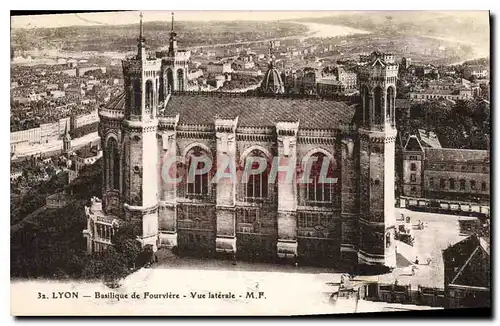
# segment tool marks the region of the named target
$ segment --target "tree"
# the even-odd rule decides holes
[[[130,267],[135,268],[137,263],[137,259],[142,251],[141,246],[137,238],[141,233],[141,226],[139,222],[125,222],[120,225],[116,230],[112,240],[114,246],[116,251],[122,254],[125,259],[127,266]]]

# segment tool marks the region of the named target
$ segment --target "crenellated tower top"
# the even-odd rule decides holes
[[[138,50],[137,55],[126,59],[122,61],[122,65],[124,78],[124,84],[126,95],[125,117],[127,120],[144,121],[148,121],[156,118],[157,113],[158,97],[157,93],[159,73],[161,70],[161,60],[150,56],[146,51],[147,47],[144,35],[143,20],[143,15],[141,11],[140,16],[140,24],[137,48]]]

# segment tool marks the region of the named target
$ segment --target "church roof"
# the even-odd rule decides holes
[[[456,162],[476,162],[489,161],[489,155],[487,150],[458,149],[452,148],[425,148],[425,156],[426,160],[431,161]]]
[[[356,108],[345,103],[329,100],[282,97],[266,97],[222,94],[180,93],[171,96],[162,115],[171,116],[179,114],[179,123],[187,125],[212,125],[216,117],[227,118],[234,118],[239,117],[238,125],[249,127],[271,127],[280,121],[300,121],[300,127],[306,129],[333,129],[339,127],[341,123],[351,123],[354,117]]]
[[[123,110],[125,106],[126,99],[126,95],[125,90],[118,95],[110,100],[105,106],[107,109],[114,110]]]

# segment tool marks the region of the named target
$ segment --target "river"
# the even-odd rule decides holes
[[[317,38],[328,38],[358,34],[368,34],[372,33],[367,31],[340,25],[321,24],[315,23],[293,22],[299,24],[306,26],[309,30],[305,37],[308,38],[314,37]]]

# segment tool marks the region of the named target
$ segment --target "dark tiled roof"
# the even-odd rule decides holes
[[[117,96],[111,99],[110,100],[105,106],[107,109],[118,110],[123,110],[125,106],[126,96],[125,90]]]
[[[433,161],[442,161],[459,162],[463,162],[484,161],[489,160],[488,155],[488,151],[484,150],[461,149],[447,148],[425,148],[425,156],[426,160]]]
[[[277,121],[300,121],[300,128],[309,129],[333,129],[340,126],[340,122],[349,123],[353,120],[356,110],[354,106],[350,106],[342,102],[328,100],[281,97],[265,97],[237,95],[211,95],[187,93],[172,95],[163,114],[167,116],[180,115],[180,124],[212,125],[216,116],[223,118],[232,118],[239,117],[238,126],[273,127]]]
[[[445,273],[445,283],[448,284],[452,283],[455,284],[465,284],[459,281],[459,277],[462,272],[467,266],[469,264],[488,264],[490,253],[490,247],[485,238],[481,238],[474,234],[458,242],[444,250],[443,254],[445,269],[449,269],[450,273]],[[483,250],[486,255],[485,260],[478,259],[472,260],[473,257],[479,249]],[[483,286],[487,284],[475,284],[470,284],[468,285]],[[484,280],[478,279],[479,283]],[[472,277],[477,275],[467,275]]]

